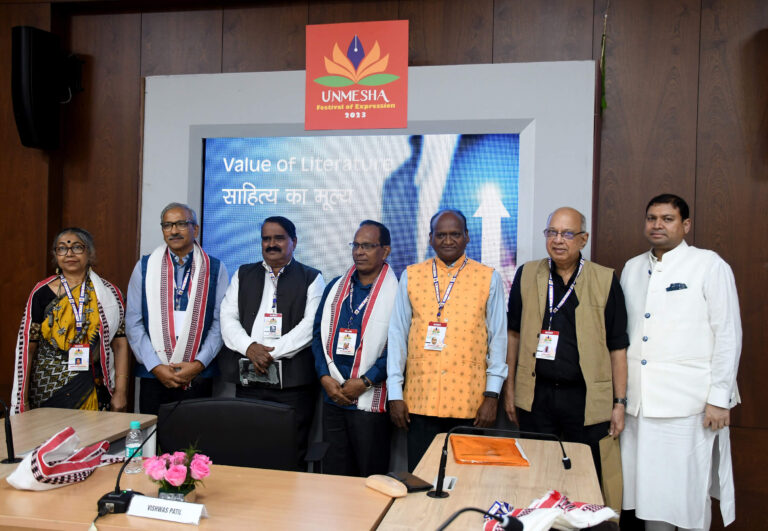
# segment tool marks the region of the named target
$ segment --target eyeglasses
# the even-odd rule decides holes
[[[554,238],[559,235],[563,238],[567,240],[573,240],[577,236],[585,233],[585,231],[576,232],[568,231],[559,232],[555,230],[551,229],[544,229],[543,232],[544,235],[547,239]]]
[[[86,246],[82,244],[73,244],[70,248],[64,245],[60,245],[55,248],[55,254],[58,256],[66,256],[70,250],[71,250],[74,255],[80,255],[84,253],[86,249]]]
[[[187,220],[188,221],[163,222],[160,224],[163,231],[168,232],[174,228],[180,231],[184,231],[188,230],[189,226],[194,225],[194,222]]]
[[[351,250],[356,251],[361,248],[363,251],[370,251],[382,245],[378,243],[363,243],[351,242],[348,245],[353,249]]]

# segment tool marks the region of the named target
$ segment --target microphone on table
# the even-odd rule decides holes
[[[563,457],[562,462],[565,470],[571,469],[571,463],[570,459],[566,454],[561,439],[553,434],[494,428],[488,428],[464,425],[460,425],[450,429],[446,434],[441,456],[437,481],[434,490],[429,491],[427,495],[433,498],[445,498],[450,495],[443,490],[443,486],[447,461],[447,453],[448,442],[451,435],[457,432],[466,430],[471,433],[477,431],[481,431],[485,433],[499,433],[523,435],[534,436],[557,441],[560,445]]]
[[[134,495],[144,495],[138,491],[129,490],[121,491],[120,486],[120,480],[125,469],[129,463],[139,452],[150,438],[154,435],[157,430],[156,424],[153,431],[147,436],[139,447],[133,452],[129,458],[125,460],[117,476],[115,489],[107,493],[100,498],[97,505],[100,516],[109,513],[126,513]],[[184,399],[179,399],[176,403],[166,417],[166,421],[170,417]]]
[[[21,458],[15,456],[11,423],[10,418],[10,414],[7,406],[4,401],[0,400],[0,404],[2,404],[3,410],[5,417],[5,431],[7,454],[7,458],[0,461],[3,464],[12,464],[22,462]]]
[[[477,512],[494,519],[500,523],[502,529],[513,531],[523,531],[524,527],[523,523],[518,519],[507,515],[501,516],[476,508],[470,507],[466,507],[457,511],[446,520],[436,531],[442,531],[448,527],[459,515],[465,512],[472,511]]]

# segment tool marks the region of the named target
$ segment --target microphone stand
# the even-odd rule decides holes
[[[497,433],[523,435],[534,436],[557,441],[559,444],[563,455],[562,462],[565,470],[571,469],[571,463],[570,459],[566,454],[561,439],[553,434],[494,428],[486,428],[474,426],[460,425],[450,429],[446,435],[442,450],[437,480],[434,490],[427,492],[428,496],[434,498],[445,498],[450,495],[442,489],[445,477],[445,472],[447,464],[448,446],[448,442],[451,435],[460,431],[465,431],[472,432],[480,430],[484,433]]]
[[[154,429],[144,440],[137,450],[131,454],[129,458],[125,460],[117,476],[115,490],[107,493],[100,498],[97,505],[100,517],[107,513],[126,513],[134,495],[143,495],[139,492],[130,490],[120,491],[120,480],[124,471],[128,464],[143,447],[150,438],[154,435],[157,430],[157,424]],[[170,417],[184,399],[179,399],[176,403],[166,417],[166,421]]]
[[[2,404],[3,410],[5,417],[5,433],[7,453],[7,458],[0,461],[3,464],[13,464],[21,462],[21,458],[15,456],[13,441],[13,437],[9,411],[4,401],[0,400],[0,404]]]

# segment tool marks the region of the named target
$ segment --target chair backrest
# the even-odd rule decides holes
[[[160,408],[158,416],[158,445],[162,452],[172,452],[186,449],[193,444],[216,464],[287,470],[297,470],[297,429],[295,409],[287,405],[261,400],[238,398],[202,398],[182,401],[174,410],[175,403],[164,404]]]

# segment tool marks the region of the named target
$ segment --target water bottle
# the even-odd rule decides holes
[[[125,458],[126,460],[133,456],[133,458],[127,465],[124,472],[130,474],[138,473],[143,470],[142,461],[142,450],[139,448],[143,441],[143,434],[141,430],[139,421],[131,421],[130,426],[130,430],[126,436],[125,445]]]

